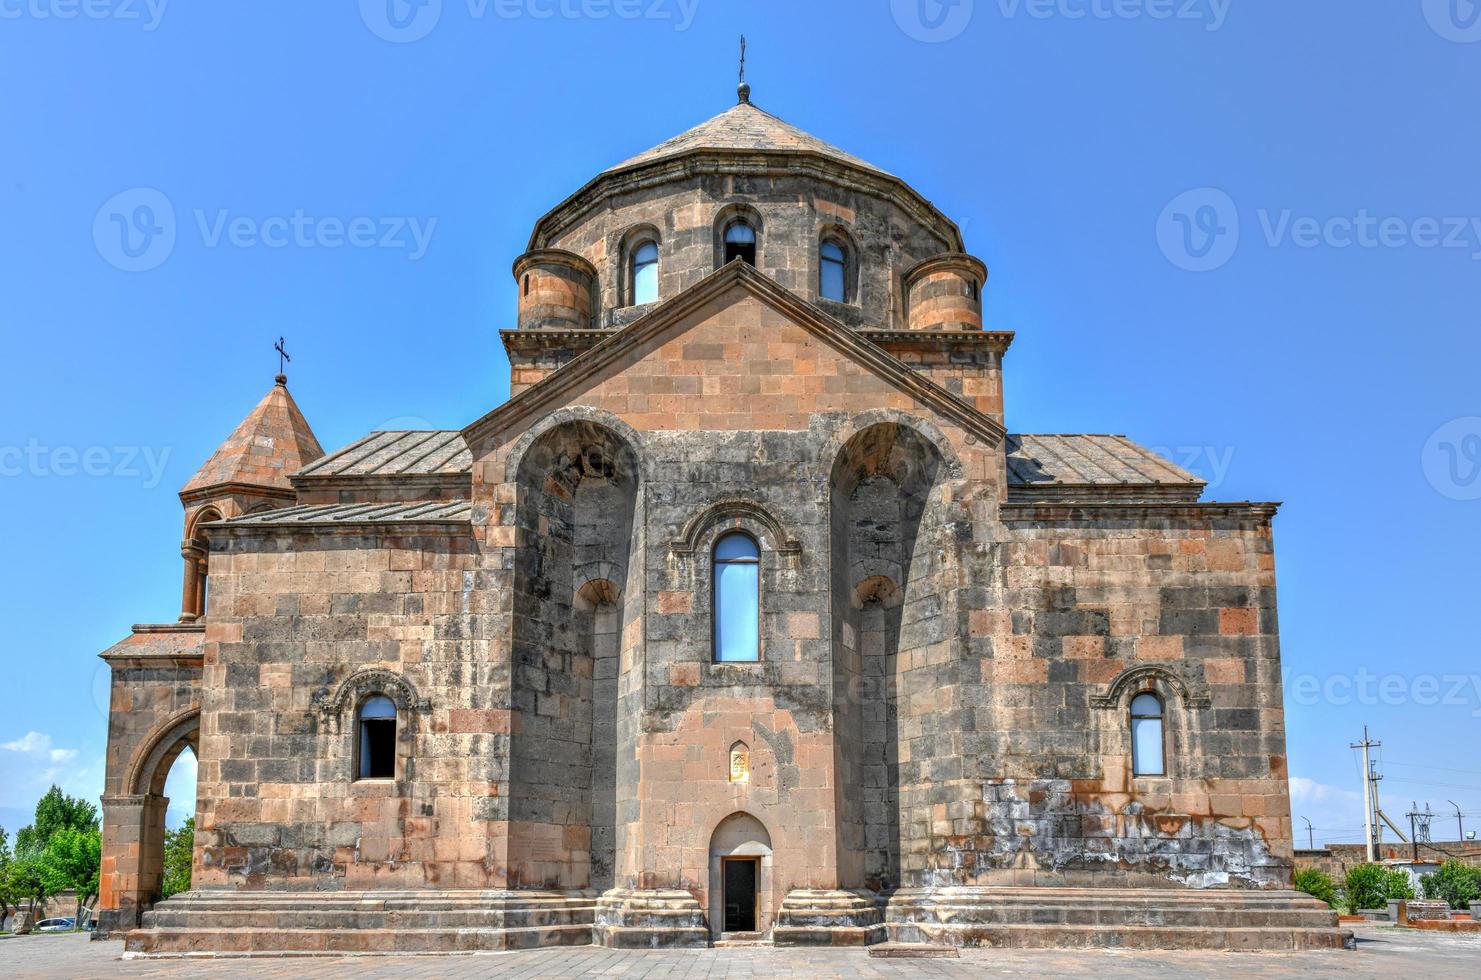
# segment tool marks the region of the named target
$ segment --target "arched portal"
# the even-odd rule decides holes
[[[103,796],[103,840],[99,902],[99,928],[105,935],[137,927],[141,914],[159,901],[164,891],[164,846],[170,800],[164,791],[177,761],[188,750],[192,758],[199,749],[199,710],[193,707],[164,722],[140,741],[128,764],[123,784],[125,793]],[[193,799],[186,808],[193,814],[195,808]]]
[[[721,821],[712,834],[709,855],[709,916],[712,935],[719,936],[729,934],[764,934],[770,930],[775,912],[771,838],[762,822],[749,813],[738,812]]]
[[[833,571],[832,598],[837,749],[838,862],[841,887],[886,890],[901,885],[902,786],[921,782],[920,764],[904,746],[922,735],[929,710],[916,695],[930,689],[929,665],[905,675],[901,663],[943,641],[950,631],[941,610],[933,549],[924,544],[926,529],[941,521],[939,487],[950,470],[940,449],[920,431],[898,421],[882,421],[862,427],[843,444],[833,464],[830,483]]]
[[[571,419],[540,433],[519,458],[515,477],[517,494],[513,642],[513,709],[518,718],[511,741],[510,875],[513,885],[606,889],[614,886],[622,833],[617,771],[632,755],[634,711],[619,711],[621,664],[635,661],[622,650],[623,637],[641,635],[631,627],[643,608],[635,593],[643,578],[640,561],[640,466],[634,445],[610,427],[588,419]]]

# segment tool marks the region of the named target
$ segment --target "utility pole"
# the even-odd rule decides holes
[[[1453,801],[1446,800],[1455,808],[1458,822],[1458,841],[1465,841],[1465,836],[1463,822],[1463,815],[1460,806]]]
[[[1376,783],[1373,775],[1369,749],[1381,746],[1381,742],[1370,741],[1367,727],[1365,725],[1363,739],[1360,743],[1352,743],[1349,748],[1361,748],[1363,752],[1366,847],[1367,863],[1376,863],[1377,853],[1375,831],[1375,814],[1378,808],[1376,797]]]
[[[1309,850],[1315,850],[1314,843],[1314,831],[1311,822],[1303,816],[1302,819],[1307,824],[1309,837]]]
[[[1415,820],[1418,815],[1417,810],[1417,802],[1413,802],[1411,810],[1408,815],[1411,825],[1411,838],[1413,862],[1418,865],[1419,859],[1419,837],[1415,828]]]

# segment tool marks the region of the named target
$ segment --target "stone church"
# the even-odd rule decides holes
[[[959,228],[909,184],[760,110],[743,87],[737,106],[597,176],[540,219],[514,268],[518,320],[501,335],[513,370],[510,398],[460,431],[379,431],[326,456],[282,378],[184,488],[184,590],[179,623],[140,626],[101,656],[112,668],[101,904],[103,929],[141,952],[346,952],[490,950],[543,945],[703,946],[715,943],[1316,947],[1342,943],[1333,913],[1294,892],[1270,503],[1208,503],[1199,479],[1120,435],[1010,434],[1001,380],[1013,334],[983,328],[984,263],[967,252]],[[192,891],[160,903],[165,773],[187,746],[200,761]]]

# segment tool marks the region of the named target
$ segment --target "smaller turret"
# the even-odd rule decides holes
[[[179,493],[185,509],[185,536],[181,546],[185,567],[181,622],[192,622],[204,616],[207,602],[208,549],[206,540],[199,530],[201,524],[292,504],[296,498],[289,475],[325,455],[309,425],[288,391],[285,375],[277,375],[274,386]]]

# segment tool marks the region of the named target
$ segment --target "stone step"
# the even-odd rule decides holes
[[[1270,929],[1250,927],[1199,928],[1124,925],[1115,927],[1017,924],[1008,926],[969,924],[946,925],[915,923],[890,925],[891,943],[1004,948],[1109,948],[1132,949],[1216,949],[1237,951],[1338,949],[1351,945],[1351,933],[1332,929]]]
[[[592,933],[590,925],[526,929],[228,929],[141,929],[130,932],[125,940],[125,952],[147,954],[257,954],[340,955],[348,953],[466,953],[590,944]]]
[[[142,915],[143,928],[302,928],[315,929],[428,928],[518,928],[581,924],[590,926],[595,918],[592,907],[559,909],[416,909],[394,910],[350,909],[317,909],[291,910],[252,908],[182,908],[164,904]]]

